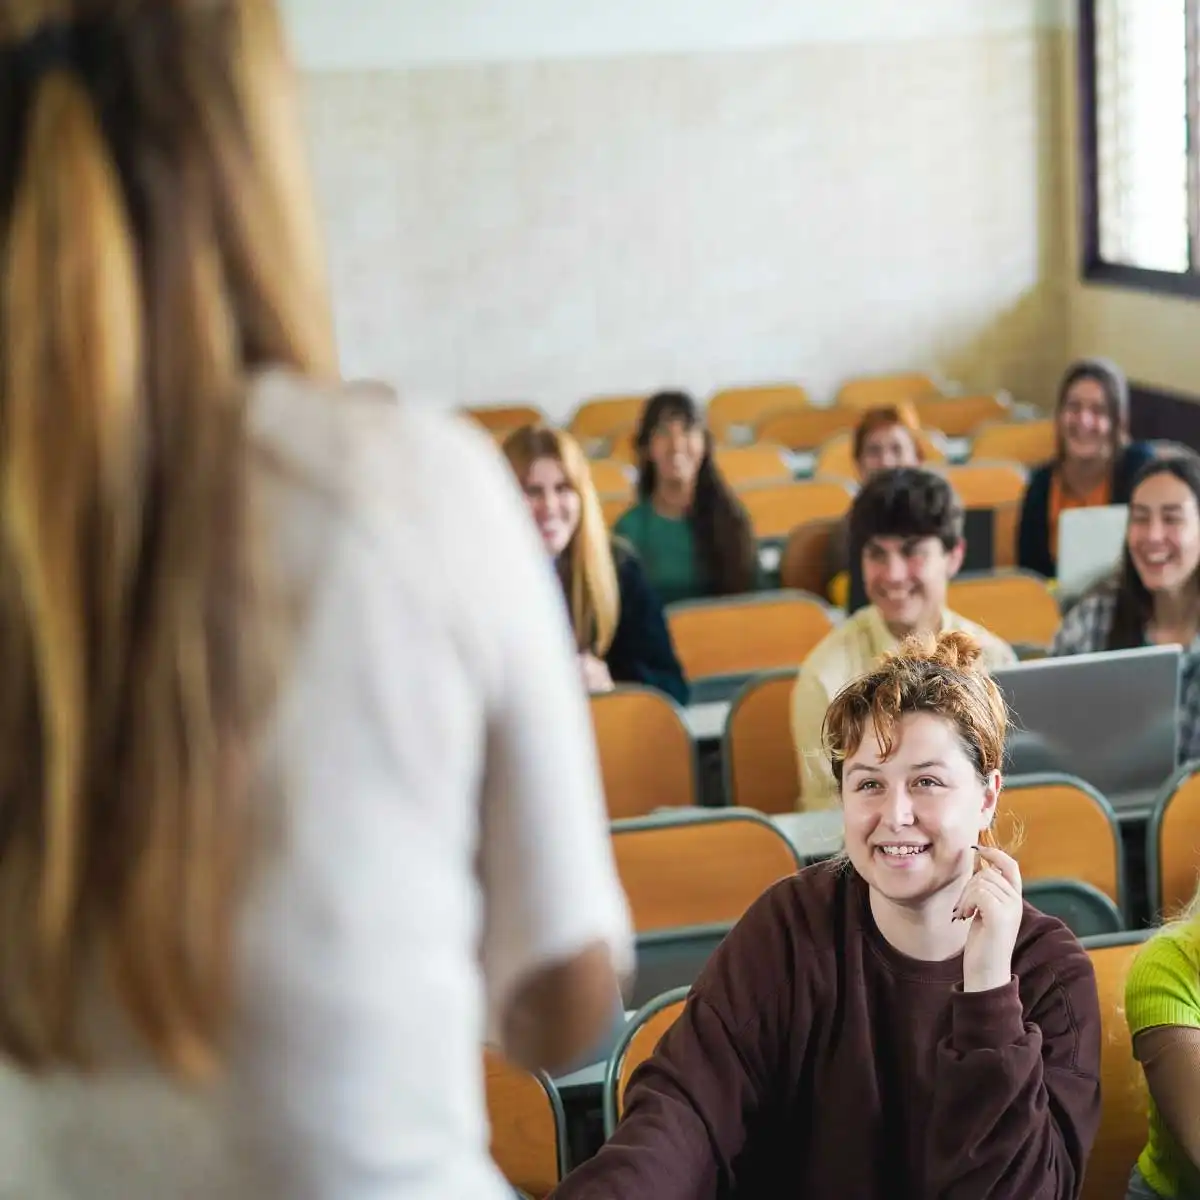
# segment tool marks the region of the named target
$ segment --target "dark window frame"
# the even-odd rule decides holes
[[[1106,261],[1100,251],[1098,94],[1096,0],[1078,0],[1078,93],[1080,172],[1079,218],[1081,237],[1081,275],[1084,281],[1173,296],[1200,298],[1200,105],[1200,0],[1188,0],[1188,31],[1191,49],[1188,58],[1189,252],[1191,267],[1183,273],[1148,269]]]

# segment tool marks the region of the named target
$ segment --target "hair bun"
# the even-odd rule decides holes
[[[913,635],[907,638],[891,657],[904,662],[927,662],[964,673],[983,671],[982,662],[983,649],[978,640],[965,631],[951,630],[935,635]]]

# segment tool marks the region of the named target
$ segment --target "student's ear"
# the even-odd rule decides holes
[[[947,579],[955,577],[961,569],[964,559],[967,544],[965,538],[960,538],[957,544],[947,552]]]

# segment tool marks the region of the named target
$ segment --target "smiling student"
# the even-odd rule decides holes
[[[564,593],[575,638],[581,675],[589,693],[609,692],[618,683],[638,683],[657,688],[684,705],[690,693],[672,642],[661,603],[649,583],[636,554],[619,539],[610,539],[583,450],[566,431],[531,425],[515,430],[504,442],[503,451],[525,494],[526,501],[547,553],[551,556]]]
[[[988,668],[1013,664],[1017,657],[1005,642],[945,608],[949,581],[961,567],[964,550],[963,509],[946,479],[922,468],[896,468],[875,473],[857,494],[850,515],[850,544],[862,546],[862,572],[868,603],[825,637],[803,663],[792,701],[792,724],[801,777],[800,807],[809,810],[834,806],[838,795],[826,756],[821,753],[820,732],[829,701],[847,682],[865,673],[907,636],[958,629],[968,631],[979,643]]]
[[[1105,359],[1084,359],[1069,366],[1060,386],[1055,415],[1057,449],[1054,459],[1031,472],[1023,498],[1018,531],[1018,565],[1052,578],[1056,574],[1058,521],[1062,512],[1072,508],[1128,503],[1132,481],[1142,466],[1153,458],[1153,450],[1144,443],[1129,441],[1129,396],[1127,380],[1119,367]]]
[[[841,692],[827,711],[824,746],[844,807],[845,860],[810,867],[770,888],[724,940],[697,981],[679,1018],[629,1082],[622,1121],[607,1144],[559,1187],[555,1200],[709,1200],[774,1196],[963,1200],[1067,1200],[1077,1197],[1100,1115],[1101,1020],[1093,970],[1084,950],[1062,923],[1024,903],[1018,863],[989,838],[1000,796],[1007,709],[996,686],[982,668],[980,645],[959,631],[907,643]]]
[[[662,392],[650,398],[643,412],[636,439],[639,458],[638,503],[619,518],[614,531],[636,548],[651,584],[664,603],[753,591],[758,585],[757,547],[748,514],[721,474],[713,458],[711,435],[704,426],[702,410],[687,393]]]
[[[1052,655],[1068,655],[1157,644],[1183,646],[1179,714],[1179,761],[1200,757],[1200,459],[1191,454],[1148,462],[1133,483],[1124,553],[1118,575],[1099,584],[1081,598],[1065,618],[1053,642]]]

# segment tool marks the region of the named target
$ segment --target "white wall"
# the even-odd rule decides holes
[[[313,70],[382,69],[437,64],[704,52],[766,48],[811,43],[863,42],[986,35],[1065,23],[1071,0],[282,0],[302,67]]]
[[[306,76],[314,166],[328,234],[341,360],[346,375],[383,378],[447,404],[531,399],[559,417],[589,394],[679,385],[703,394],[728,384],[796,378],[823,398],[848,374],[913,367],[938,369],[974,388],[1007,387],[1023,399],[1040,400],[1062,365],[1066,340],[1058,155],[1056,34],[1045,27],[1059,8],[1024,0],[859,0],[846,6],[773,0],[614,0],[607,6],[540,0],[418,0],[360,0],[352,10],[324,0],[292,0],[294,24],[313,65],[419,58],[419,69],[311,69]],[[753,37],[788,42],[773,48],[738,48]]]

